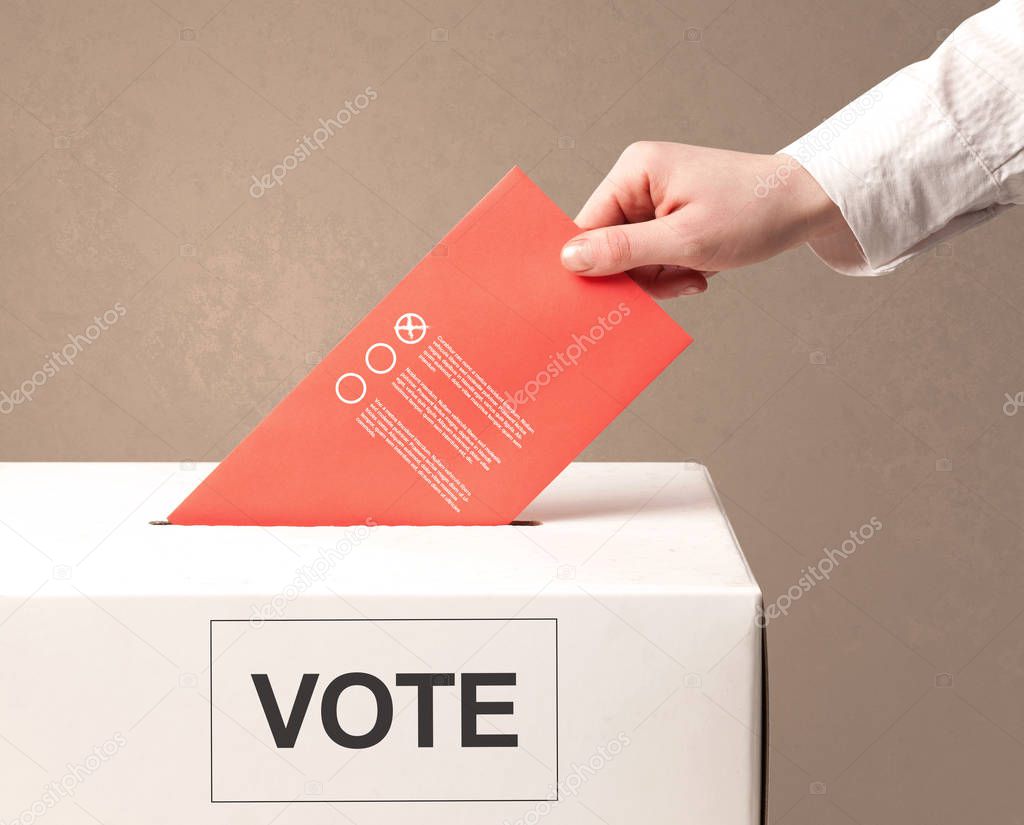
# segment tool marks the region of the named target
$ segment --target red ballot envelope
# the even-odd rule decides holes
[[[214,470],[168,518],[174,524],[237,525],[494,525],[509,523],[693,339],[626,275],[589,279],[570,274],[559,264],[560,247],[579,230],[520,169],[514,168],[457,225]]]

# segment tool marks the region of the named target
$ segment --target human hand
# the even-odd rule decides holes
[[[643,142],[630,145],[578,214],[576,222],[584,232],[570,240],[561,250],[564,267],[583,276],[602,276],[626,271],[655,298],[667,298],[704,292],[708,278],[720,271],[761,261],[807,241],[838,232],[851,233],[838,208],[806,170],[787,155],[758,155],[665,142]]]

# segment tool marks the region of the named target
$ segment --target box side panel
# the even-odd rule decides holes
[[[770,753],[771,734],[770,723],[769,678],[767,640],[767,632],[764,628],[760,634],[762,652],[761,661],[761,676],[762,694],[761,717],[761,817],[762,825],[768,825],[769,797]]]

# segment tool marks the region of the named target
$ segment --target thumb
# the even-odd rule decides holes
[[[615,274],[641,266],[656,264],[669,264],[684,266],[691,264],[688,248],[677,229],[671,226],[663,218],[649,221],[595,229],[579,234],[566,243],[561,252],[561,260],[564,267],[578,274],[588,276],[601,276]]]

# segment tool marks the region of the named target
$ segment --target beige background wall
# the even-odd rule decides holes
[[[959,19],[981,6],[972,0],[631,1],[465,0],[290,2],[283,0],[50,0],[0,4],[0,390],[11,391],[106,309],[122,307],[125,315],[0,421],[0,457],[7,459],[215,459],[221,457],[510,165],[522,165],[572,214],[628,142],[646,137],[772,152],[900,65],[926,55]],[[709,294],[667,306],[698,341],[586,453],[587,459],[701,459],[709,464],[770,601],[872,516],[884,529],[769,628],[774,677],[773,822],[791,824],[1021,822],[1019,787],[1024,767],[1024,417],[1004,414],[1005,395],[1024,391],[1024,292],[1020,215],[1012,214],[881,279],[855,280],[832,274],[805,251],[715,279]],[[251,175],[264,175],[318,125],[369,85],[379,97],[266,195],[250,197]]]

